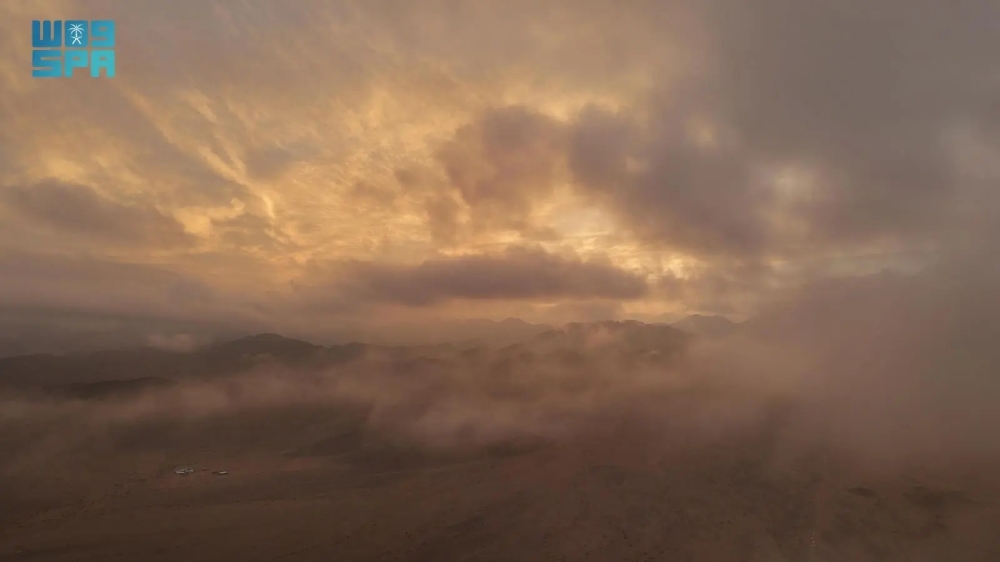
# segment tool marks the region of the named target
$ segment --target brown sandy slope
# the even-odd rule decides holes
[[[959,475],[861,473],[815,449],[786,454],[774,447],[775,422],[695,445],[681,432],[660,427],[654,432],[621,420],[604,419],[574,437],[557,442],[509,441],[471,449],[432,449],[365,429],[364,412],[325,406],[269,409],[190,421],[155,421],[73,435],[71,430],[22,450],[6,433],[4,447],[23,451],[4,470],[0,524],[0,560],[571,560],[855,560],[998,560],[1000,519],[989,483]],[[182,465],[195,467],[196,473],[178,477],[172,469]],[[229,476],[211,475],[222,468]]]

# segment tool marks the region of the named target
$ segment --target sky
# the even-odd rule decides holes
[[[1000,220],[1000,5],[990,0],[776,0],[577,1],[315,0],[83,0],[0,3],[0,332],[11,338],[43,333],[123,330],[157,338],[217,330],[273,331],[323,339],[395,323],[509,317],[548,323],[609,319],[672,320],[697,312],[744,319],[788,293],[837,279],[947,269],[960,254],[983,263]],[[115,19],[117,74],[115,78],[32,79],[31,19]]]

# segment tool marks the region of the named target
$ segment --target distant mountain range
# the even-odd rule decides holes
[[[109,319],[108,324],[90,329],[71,329],[64,326],[74,324],[71,319],[56,319],[51,328],[44,329],[36,325],[28,326],[0,323],[0,358],[34,354],[55,354],[93,352],[98,350],[148,346],[168,349],[177,348],[169,338],[147,337],[152,334],[184,334],[184,339],[203,344],[207,342],[234,339],[250,334],[236,329],[232,326],[189,326],[185,325],[159,326],[151,323],[115,324]],[[391,346],[423,346],[447,343],[465,345],[505,345],[526,340],[554,327],[546,324],[533,324],[517,318],[508,318],[501,321],[485,319],[437,320],[422,322],[393,322],[369,327],[348,325],[323,333],[286,335],[327,343],[360,341],[372,344]]]
[[[482,360],[508,366],[517,361],[553,361],[571,364],[596,351],[621,361],[658,360],[673,356],[692,335],[672,326],[648,324],[635,321],[576,323],[557,328],[530,324],[514,319],[494,324],[509,338],[495,338],[493,345],[465,343],[412,346],[391,346],[357,343],[325,346],[267,333],[209,345],[187,352],[145,347],[56,355],[45,354],[0,358],[0,388],[41,391],[79,398],[100,398],[165,386],[176,380],[237,374],[262,366],[277,366],[307,371],[335,367],[374,353],[396,362],[402,371],[418,369],[438,361]],[[522,335],[519,342],[507,343],[516,335]],[[717,321],[696,321],[715,326]]]
[[[345,327],[339,331],[322,335],[289,334],[293,337],[318,338],[327,343],[359,341],[374,345],[389,346],[431,346],[447,344],[465,347],[501,346],[524,342],[540,334],[553,330],[554,325],[530,323],[515,317],[499,321],[487,319],[443,320],[424,322],[398,322],[373,328]],[[192,344],[237,339],[244,335],[230,328],[214,330],[204,327],[173,326],[164,333],[184,333],[184,345],[165,345],[163,339],[171,344],[170,338],[147,338],[146,334],[157,334],[157,327],[150,325],[125,326],[118,330],[78,331],[42,330],[37,325],[25,331],[15,326],[0,326],[0,358],[37,354],[84,354],[109,349],[152,347],[165,350],[191,348]],[[668,325],[687,332],[702,336],[725,335],[740,325],[720,316],[694,315]]]
[[[0,386],[15,387],[62,386],[75,384],[140,379],[170,379],[239,373],[263,362],[273,361],[286,366],[305,367],[322,364],[338,358],[349,358],[352,352],[361,352],[351,345],[327,348],[273,334],[261,334],[254,336],[207,346],[192,352],[171,351],[148,347],[54,355],[43,354],[19,356],[0,359]]]

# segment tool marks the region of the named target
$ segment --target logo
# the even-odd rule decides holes
[[[38,78],[51,78],[70,77],[84,72],[74,73],[78,69],[89,69],[90,76],[95,78],[103,76],[111,78],[115,76],[115,22],[111,20],[53,20],[32,20],[32,76]]]
[[[83,24],[76,23],[68,25],[69,31],[69,35],[71,38],[71,44],[75,46],[78,45],[82,46],[82,38],[84,37]]]

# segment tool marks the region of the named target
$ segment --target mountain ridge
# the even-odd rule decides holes
[[[0,358],[0,387],[26,388],[48,385],[64,386],[76,384],[159,379],[171,380],[232,375],[263,366],[276,366],[308,370],[333,366],[357,360],[370,352],[377,352],[404,364],[450,357],[480,357],[491,349],[502,357],[518,357],[526,351],[530,353],[572,353],[613,343],[621,348],[623,353],[671,353],[680,348],[690,334],[667,325],[648,324],[633,320],[572,323],[543,331],[513,343],[503,340],[473,345],[467,342],[403,346],[395,346],[355,342],[323,346],[299,339],[266,332],[224,341],[206,344],[192,350],[169,350],[148,346],[62,354],[37,354]],[[522,324],[523,320],[509,319],[511,323]]]

